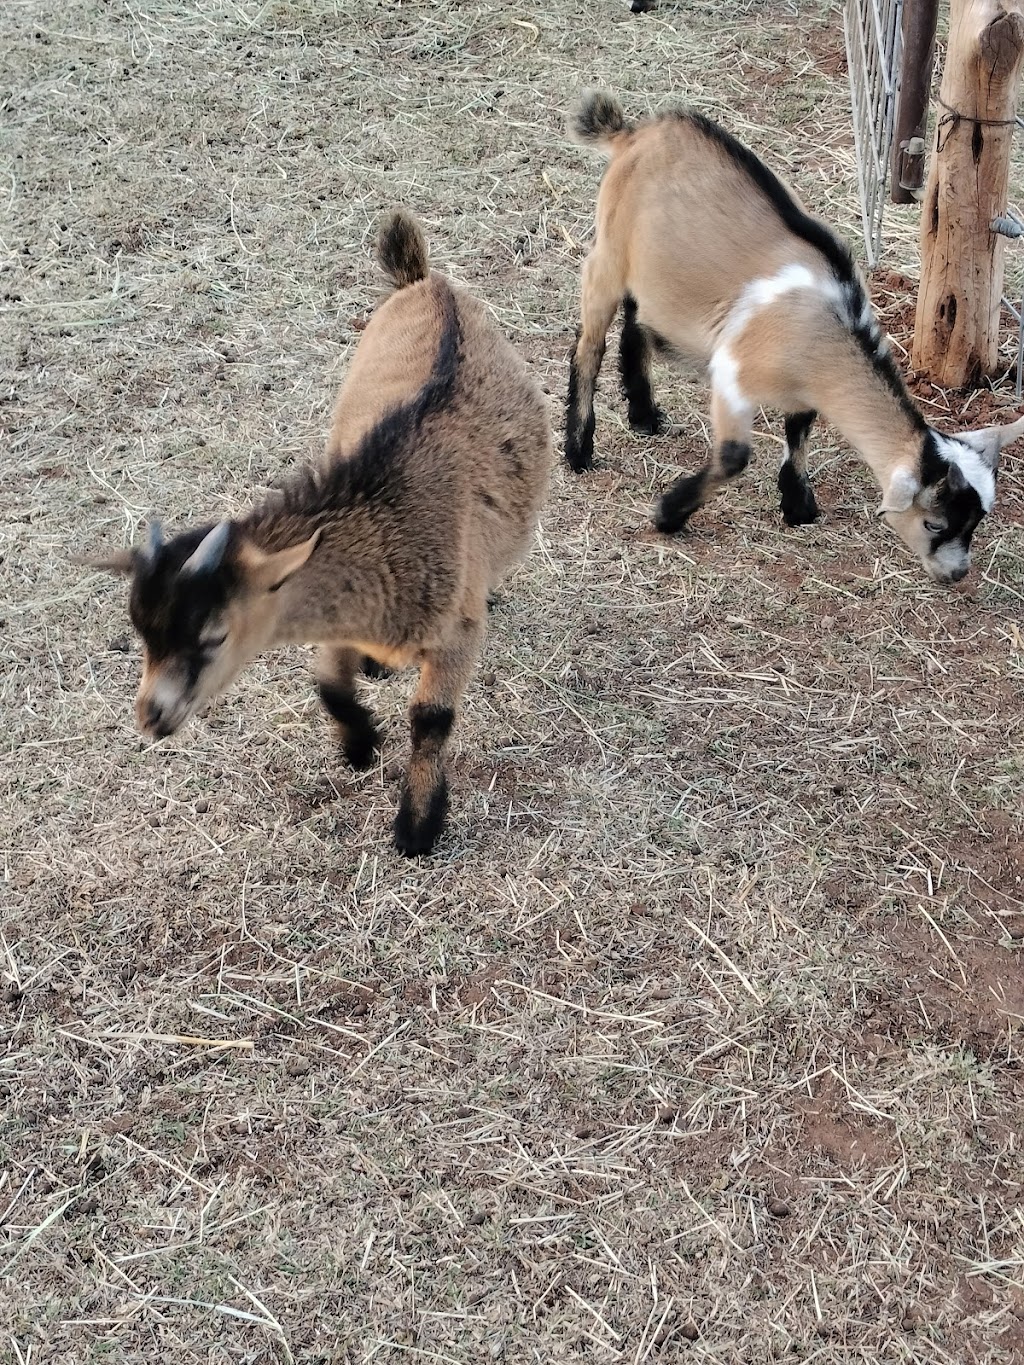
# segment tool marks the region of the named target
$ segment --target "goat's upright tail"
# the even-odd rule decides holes
[[[626,120],[619,102],[611,94],[602,91],[590,90],[584,92],[577,107],[568,122],[568,133],[573,140],[584,145],[596,146],[607,155],[611,154],[615,139],[621,134],[632,132],[632,126]]]
[[[406,209],[396,208],[383,219],[378,229],[376,249],[379,263],[396,287],[400,289],[427,278],[429,271],[429,253],[425,238],[416,219]]]

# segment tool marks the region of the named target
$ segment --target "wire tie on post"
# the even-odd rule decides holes
[[[996,119],[982,118],[965,114],[949,105],[939,96],[935,99],[947,112],[938,122],[936,130],[936,152],[941,153],[949,135],[961,121],[981,126],[997,127],[1002,126],[1015,126],[1019,120],[1015,117],[1007,119]]]

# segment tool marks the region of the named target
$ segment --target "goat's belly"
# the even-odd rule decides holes
[[[658,344],[678,357],[699,366],[707,363],[710,358],[712,346],[709,330],[702,322],[681,317],[657,306],[646,308],[642,304],[638,310],[638,320],[652,335]]]
[[[424,644],[420,642],[400,647],[394,647],[364,640],[344,642],[358,652],[369,657],[387,669],[399,670],[419,665],[422,661]]]

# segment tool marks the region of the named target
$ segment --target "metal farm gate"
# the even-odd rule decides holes
[[[898,95],[902,44],[902,20],[903,0],[846,0],[844,11],[844,28],[851,94],[854,133],[866,254],[869,268],[878,264],[881,246],[881,232]]]

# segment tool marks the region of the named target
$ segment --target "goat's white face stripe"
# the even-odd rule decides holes
[[[775,276],[756,279],[747,284],[726,318],[719,337],[719,342],[710,359],[709,369],[714,389],[737,417],[744,417],[752,412],[752,406],[741,390],[738,380],[738,364],[730,345],[741,333],[754,315],[772,304],[784,294],[802,289],[821,288],[824,282],[817,279],[805,265],[791,264],[782,268]]]
[[[983,509],[986,513],[990,511],[995,501],[995,476],[991,469],[986,465],[977,451],[963,442],[936,433],[936,446],[939,454],[949,463],[957,466],[967,481],[977,492]]]
[[[160,710],[169,715],[177,711],[184,704],[183,688],[179,677],[170,677],[161,671],[148,689],[148,697]]]

